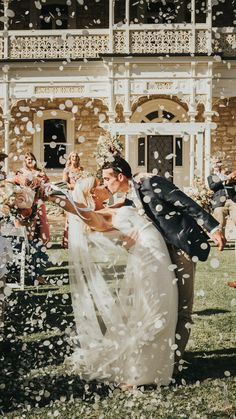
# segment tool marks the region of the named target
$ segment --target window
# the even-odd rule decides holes
[[[30,16],[30,12],[29,1],[27,0],[12,0],[9,5],[9,9],[13,11],[14,16],[10,17],[8,21],[9,27],[9,29],[14,30],[19,30],[30,29],[30,22],[31,24]]]
[[[207,7],[206,0],[195,0],[195,19],[196,23],[206,23],[207,9]]]
[[[66,139],[67,127],[67,121],[62,119],[45,119],[44,122],[44,139],[43,137],[44,143],[44,160],[46,164],[46,169],[51,169],[64,168],[65,163],[64,156],[66,153],[66,145],[67,137]]]
[[[218,0],[217,2],[213,2],[215,3],[212,8],[212,26],[217,27],[224,27],[229,26],[235,27],[236,25],[236,0]]]
[[[120,23],[125,23],[125,0],[115,0],[114,11],[114,22],[115,24]]]
[[[191,4],[190,0],[177,0],[179,1],[171,0],[160,0],[144,1],[140,2],[136,0],[130,0],[130,19],[131,23],[159,24],[184,23],[191,23]]]
[[[98,1],[94,0],[88,0],[82,5],[77,3],[76,13],[77,19],[77,28],[79,29],[88,28],[86,29],[95,28],[109,28],[109,0],[102,0]]]
[[[48,5],[43,5],[41,9],[39,17],[40,19],[40,29],[67,29],[68,27],[68,7],[67,5],[57,4],[50,4]]]
[[[183,141],[182,137],[176,137],[175,140],[175,166],[183,166]]]
[[[145,164],[145,138],[138,138],[138,166],[144,166]]]
[[[150,120],[151,121],[158,118],[158,111],[154,111],[150,112],[150,113],[146,115],[146,118]]]

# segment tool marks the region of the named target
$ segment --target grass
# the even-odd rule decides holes
[[[74,328],[73,315],[67,282],[68,278],[65,264],[60,268],[51,267],[48,272],[51,285],[38,288],[28,287],[24,292],[14,291],[9,298],[6,317],[6,341],[5,353],[1,360],[3,371],[0,377],[0,382],[2,417],[15,419],[28,418],[61,418],[70,419],[74,418],[119,419],[133,418],[142,419],[162,418],[166,419],[183,418],[189,419],[198,418],[236,418],[236,335],[235,331],[236,317],[236,290],[228,287],[225,282],[236,279],[236,264],[234,250],[227,248],[222,254],[213,248],[208,262],[198,264],[195,288],[194,323],[185,358],[185,363],[178,382],[169,387],[155,388],[141,388],[132,393],[122,392],[105,384],[99,384],[94,382],[86,383],[69,371],[63,362],[65,357],[71,353],[72,349],[68,335]],[[51,255],[61,260],[66,257],[66,253],[51,249]]]

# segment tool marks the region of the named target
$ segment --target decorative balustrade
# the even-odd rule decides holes
[[[217,30],[213,32],[212,36],[213,40],[212,39],[213,45],[213,49],[215,53],[222,53],[226,56],[231,57],[235,57],[236,55],[236,28],[217,28]]]
[[[130,38],[131,53],[151,54],[160,53],[189,53],[191,50],[191,37],[192,35],[191,30],[148,30],[142,31],[138,30],[134,31],[131,31]]]
[[[70,35],[66,37],[50,35],[51,36],[15,36],[10,38],[9,55],[10,59],[30,59],[63,58],[67,57],[72,58],[95,58],[102,54],[109,52],[109,35],[104,34],[102,35]]]
[[[168,28],[131,28],[123,27],[112,30],[113,41],[111,44],[108,29],[100,30],[79,31],[75,30],[69,34],[64,31],[55,31],[48,33],[44,31],[22,31],[13,32],[9,31],[8,42],[8,57],[4,49],[4,38],[0,35],[0,58],[21,59],[94,58],[106,53],[124,54],[128,53],[135,54],[185,54],[194,52],[197,54],[222,53],[227,56],[236,56],[236,28],[214,28],[211,32],[205,28],[197,28],[195,32],[191,27],[167,29]]]
[[[197,30],[196,33],[195,48],[195,52],[198,53],[203,53],[207,54],[209,51],[209,47],[211,44],[211,42],[208,42],[209,39],[207,30]]]

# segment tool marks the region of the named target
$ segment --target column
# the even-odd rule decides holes
[[[202,177],[203,173],[203,134],[202,132],[198,132],[197,134],[196,149],[196,170],[197,168],[196,174],[198,177]]]
[[[124,84],[125,82],[124,90],[125,88],[124,95],[124,114],[126,122],[129,122],[130,114],[131,116],[130,101],[130,88],[131,90],[130,81],[130,63],[126,61],[125,66]]]
[[[210,124],[212,120],[212,115],[213,117],[214,113],[212,110],[212,76],[213,69],[212,62],[208,62],[208,67],[207,74],[208,78],[206,80],[206,100],[204,116],[205,116],[205,121]],[[205,182],[207,185],[207,177],[208,177],[210,173],[211,145],[211,129],[210,127],[206,127],[205,134],[205,165],[204,169],[205,173],[204,174]]]
[[[190,138],[190,154],[189,171],[189,178],[190,186],[193,186],[194,180],[194,148],[195,138],[194,134],[191,134],[189,138]]]
[[[109,53],[113,53],[113,35],[114,17],[114,1],[116,0],[109,0]]]
[[[195,123],[195,118],[197,114],[196,109],[196,88],[195,84],[196,76],[196,64],[195,62],[191,62],[191,85],[190,96],[189,111],[188,113],[190,118],[190,122],[193,126]],[[190,155],[189,174],[190,186],[193,186],[195,173],[195,136],[192,132],[190,135]],[[194,6],[194,10],[192,10],[192,18],[195,23],[195,4]]]
[[[4,26],[4,30],[3,34],[4,38],[4,57],[5,59],[9,58],[9,46],[8,29],[8,14],[7,12],[9,4],[9,0],[4,0],[4,19],[5,17]]]
[[[207,3],[207,12],[206,21],[208,30],[207,31],[207,51],[209,55],[212,53],[212,0],[208,0]]]
[[[207,178],[210,174],[211,164],[210,165],[211,151],[211,129],[207,127],[205,131],[205,165],[204,169],[205,174],[204,179],[205,177],[205,182],[207,185]]]
[[[130,17],[130,4],[129,0],[126,0],[125,15],[126,25],[125,35],[126,53],[129,54],[130,52],[130,35],[129,31]]]
[[[9,90],[8,73],[8,69],[3,75],[3,93],[4,97],[3,106],[3,113],[4,133],[4,152],[9,155],[9,122],[10,118],[9,97]],[[5,159],[5,170],[7,174],[9,171],[9,158]]]
[[[195,48],[196,40],[196,33],[195,16],[195,0],[191,0],[191,19],[192,35],[190,51],[191,53],[195,53],[195,52],[196,46]]]
[[[125,161],[126,159],[129,163],[130,154],[129,151],[129,134],[126,134],[125,137]]]
[[[109,85],[108,98],[108,111],[107,113],[109,117],[109,122],[114,122],[114,110],[115,106],[114,101],[114,86],[113,67],[113,63],[111,62],[109,62],[107,67],[108,71],[108,81]]]

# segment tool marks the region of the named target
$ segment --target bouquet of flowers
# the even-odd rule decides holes
[[[21,220],[25,219],[30,220],[33,218],[35,211],[34,205],[35,195],[35,191],[28,187],[24,187],[14,184],[10,182],[5,182],[4,186],[0,188],[0,217],[8,221],[13,222],[16,218]]]
[[[97,145],[97,149],[95,154],[95,158],[98,166],[99,168],[103,166],[106,162],[109,162],[114,160],[114,156],[118,154],[119,155],[121,154],[123,150],[123,146],[118,136],[114,137],[113,138],[110,134],[106,133],[106,134],[102,135],[98,138]]]
[[[212,212],[212,201],[213,191],[212,191],[208,188],[206,186],[202,178],[198,177],[195,177],[194,182],[194,186],[191,192],[190,193],[190,197],[195,201],[206,211],[210,213]]]

